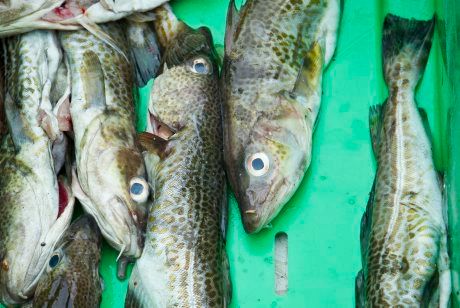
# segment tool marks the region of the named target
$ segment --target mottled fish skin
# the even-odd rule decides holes
[[[75,137],[76,165],[78,180],[74,179],[73,184],[81,186],[74,188],[76,196],[83,205],[85,211],[93,215],[98,223],[103,235],[112,246],[128,257],[140,257],[143,239],[142,234],[145,226],[146,204],[148,189],[143,158],[137,144],[134,126],[134,106],[132,94],[133,84],[131,66],[123,56],[85,30],[70,32],[61,32],[59,36],[68,60],[72,78],[72,97],[70,109]],[[115,23],[101,25],[102,30],[111,36],[124,51],[126,39],[121,26]],[[134,196],[131,190],[136,184],[139,188]]]
[[[56,246],[54,252],[50,258],[46,270],[39,280],[33,302],[33,307],[82,307],[95,308],[100,306],[102,291],[102,280],[99,274],[99,267],[102,239],[102,237],[96,222],[90,215],[86,214],[74,221],[63,237]]]
[[[335,50],[337,32],[340,16],[340,0],[302,0],[298,1],[284,0],[267,1],[261,0],[249,0],[241,10],[237,13],[232,0],[228,14],[223,77],[224,95],[224,151],[227,173],[239,205],[245,230],[249,233],[257,232],[271,221],[295,192],[310,164],[313,131],[320,105],[322,88],[322,75]]]
[[[415,101],[415,89],[425,68],[431,45],[434,25],[434,20],[428,21],[409,20],[389,14],[385,19],[383,35],[384,72],[389,91],[389,99],[380,107],[373,107],[371,113],[371,129],[378,166],[373,190],[361,227],[363,267],[362,276],[356,286],[362,286],[360,306],[371,307],[447,307],[451,290],[450,281],[449,258],[447,252],[446,220],[443,216],[443,201],[440,182],[434,166],[430,142]]]
[[[210,31],[206,28],[194,30],[183,25],[182,30],[172,41],[165,52],[163,73],[157,77],[152,91],[149,109],[151,115],[176,133],[167,141],[158,139],[146,145],[145,160],[150,183],[155,191],[149,213],[145,247],[141,258],[137,260],[131,276],[125,307],[227,307],[230,301],[230,286],[223,232],[226,227],[225,213],[226,205],[222,147],[221,108],[218,84],[218,69]]]
[[[51,103],[48,99],[50,87],[58,67],[61,57],[55,36],[52,32],[38,31],[7,39],[4,45],[7,51],[5,59],[6,79],[5,107],[9,132],[3,136],[0,148],[0,204],[0,299],[3,304],[10,305],[21,303],[32,296],[38,279],[56,243],[69,225],[73,209],[74,198],[65,182],[58,180],[51,152],[53,141],[43,128],[45,123],[50,135],[56,122],[53,116]]]

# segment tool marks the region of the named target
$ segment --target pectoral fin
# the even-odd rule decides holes
[[[160,157],[161,158],[165,157],[167,154],[166,148],[167,150],[168,141],[160,137],[150,133],[145,132],[143,133],[139,133],[138,136],[138,140],[143,150],[149,152],[154,153]]]
[[[105,109],[106,107],[105,85],[104,81],[105,81],[103,69],[100,61],[98,57],[94,52],[90,51],[86,51],[83,55],[83,59],[82,66],[80,70],[81,78],[82,78],[84,94],[87,108],[95,107],[96,108]]]
[[[317,119],[321,103],[322,85],[322,74],[324,63],[324,55],[319,42],[314,42],[309,50],[305,55],[299,72],[293,88],[291,92],[285,92],[283,95],[287,98],[295,101],[301,105],[307,118],[309,118],[313,127],[316,127]]]

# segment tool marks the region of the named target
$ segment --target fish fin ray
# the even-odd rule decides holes
[[[380,136],[381,121],[383,105],[374,105],[369,108],[369,126],[372,145],[373,151],[375,156],[377,157],[378,153],[378,148]]]
[[[129,43],[130,52],[135,71],[136,86],[140,87],[144,87],[150,79],[155,78],[159,69],[161,62],[161,53],[155,32],[151,29],[147,23],[140,23],[131,21],[127,21],[127,30],[128,34],[127,36]],[[136,40],[136,36],[141,36],[142,40]]]
[[[231,51],[235,32],[236,28],[239,23],[239,19],[240,17],[239,12],[236,7],[235,0],[231,0],[229,4],[228,10],[227,13],[227,19],[225,35],[225,44],[224,51],[226,55],[229,55]]]
[[[81,77],[82,77],[84,93],[85,93],[86,106],[97,107],[101,109],[106,109],[105,84],[105,79],[103,70],[102,65],[98,57],[94,52],[90,51],[86,51],[83,55],[83,60],[82,67],[80,70]]]
[[[169,44],[177,34],[182,26],[182,22],[179,21],[173,12],[171,6],[168,4],[164,4],[154,9],[155,16],[154,26],[157,37],[160,44],[163,48],[167,48]]]
[[[138,134],[138,140],[140,144],[144,151],[152,152],[157,154],[160,157],[165,157],[166,153],[166,148],[169,142],[166,140],[154,134],[146,132],[143,132]]]
[[[5,113],[10,134],[13,145],[16,152],[19,152],[23,143],[32,143],[32,139],[26,132],[23,125],[19,123],[23,122],[22,117],[13,99],[9,93],[6,93],[5,97],[4,106]]]
[[[411,81],[416,84],[423,73],[426,66],[431,47],[434,27],[435,22],[435,18],[426,21],[402,18],[389,13],[385,18],[383,29],[382,50],[385,79],[388,84],[391,79],[398,78],[393,76],[393,72],[401,70],[396,67],[402,64],[406,58],[412,59],[410,69],[412,73],[408,75],[415,80]]]
[[[363,308],[365,307],[364,282],[364,277],[363,270],[360,270],[357,275],[355,281],[355,307],[358,308]]]
[[[303,59],[301,68],[296,79],[295,83],[290,95],[293,98],[303,107],[305,112],[310,119],[314,130],[316,128],[318,115],[320,109],[322,90],[321,81],[322,83],[322,72],[324,65],[324,56],[320,42],[314,42],[306,53]]]
[[[118,45],[109,34],[108,34],[98,25],[90,20],[84,15],[80,15],[77,19],[78,23],[84,28],[96,37],[108,45],[112,48],[118,53],[129,63],[129,59],[127,55],[118,47]]]

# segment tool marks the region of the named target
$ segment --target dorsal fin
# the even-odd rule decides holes
[[[83,57],[82,66],[80,70],[81,78],[83,83],[83,87],[85,98],[87,108],[91,107],[106,108],[105,85],[105,80],[103,71],[101,63],[98,57],[94,52],[90,51],[85,51]]]
[[[231,0],[229,4],[228,10],[227,13],[227,19],[225,37],[225,54],[229,54],[231,50],[233,41],[233,37],[235,32],[235,30],[239,22],[239,13],[236,7],[235,0]]]

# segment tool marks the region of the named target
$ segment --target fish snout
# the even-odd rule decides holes
[[[111,203],[112,213],[113,213],[111,221],[107,224],[111,230],[106,237],[113,247],[120,251],[120,255],[137,258],[141,256],[143,239],[142,238],[142,229],[139,223],[137,222],[139,218],[132,214],[126,203],[119,198],[115,198]],[[102,233],[104,234],[104,229],[102,229]]]

